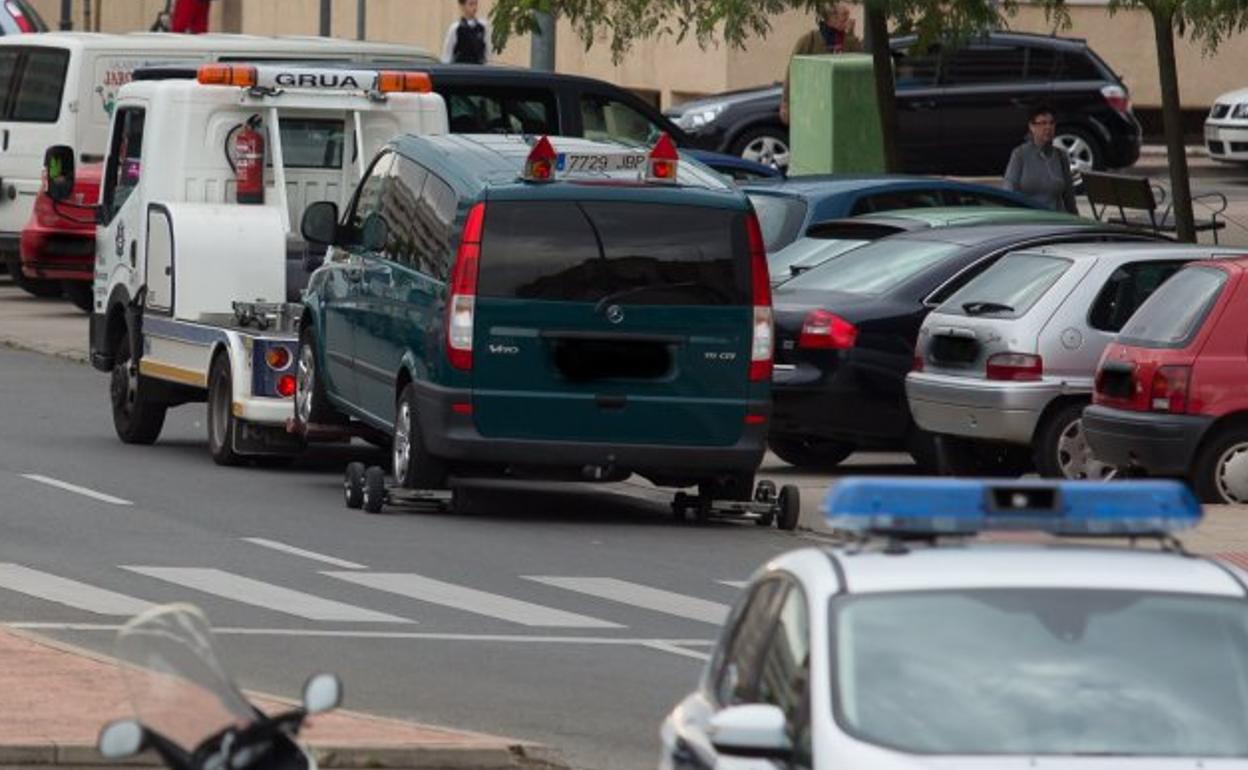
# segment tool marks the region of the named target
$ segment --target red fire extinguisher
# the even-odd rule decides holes
[[[238,204],[264,204],[264,166],[265,144],[263,135],[258,129],[261,121],[258,115],[253,115],[235,134],[233,141],[233,155],[235,160],[236,196]]]

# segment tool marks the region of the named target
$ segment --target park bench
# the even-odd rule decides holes
[[[1082,175],[1084,190],[1096,220],[1152,229],[1155,233],[1174,232],[1177,228],[1173,214],[1173,205],[1167,201],[1167,192],[1144,177],[1120,174],[1084,171]],[[1211,212],[1207,218],[1196,217],[1195,226],[1196,231],[1212,231],[1215,245],[1218,241],[1218,231],[1226,227],[1226,220],[1221,218],[1228,206],[1227,197],[1218,191],[1192,196],[1193,203],[1218,200],[1222,206],[1216,209],[1208,204],[1203,204]],[[1144,212],[1140,214],[1127,214],[1130,212]]]

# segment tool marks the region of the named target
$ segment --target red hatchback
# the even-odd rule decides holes
[[[1193,262],[1175,274],[1141,305],[1103,355],[1096,378],[1093,405],[1084,410],[1083,425],[1087,440],[1098,459],[1121,467],[1137,469],[1150,475],[1186,477],[1204,501],[1214,503],[1248,503],[1248,279],[1248,258]]]
[[[17,282],[32,293],[42,296],[54,296],[62,291],[77,306],[88,313],[92,310],[96,227],[89,220],[91,211],[72,204],[94,205],[99,195],[102,163],[82,165],[77,172],[71,202],[60,204],[59,210],[82,221],[70,219],[57,212],[45,189],[38,194],[30,220],[22,232],[20,248],[23,277]]]

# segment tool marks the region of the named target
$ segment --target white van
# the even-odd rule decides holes
[[[30,217],[40,184],[44,154],[48,146],[60,144],[74,147],[79,163],[101,162],[104,157],[112,109],[120,86],[130,81],[136,67],[178,62],[228,61],[346,61],[377,66],[423,64],[437,61],[425,51],[411,46],[310,37],[269,37],[225,34],[183,35],[160,33],[109,34],[68,32],[0,37],[0,94],[8,94],[7,100],[0,100],[0,253],[11,274],[20,279],[19,253],[20,233]]]

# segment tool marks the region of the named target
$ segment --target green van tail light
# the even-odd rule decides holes
[[[758,219],[755,213],[751,210],[746,221],[751,261],[751,274],[753,311],[751,355],[749,371],[749,382],[768,381],[772,378],[774,345],[774,322],[766,251]]]
[[[485,211],[485,202],[478,202],[470,209],[464,227],[451,278],[451,291],[448,304],[447,333],[447,350],[449,362],[453,368],[464,371],[471,371],[473,361],[473,342],[475,307],[481,240]]]
[[[1174,413],[1179,414],[1187,411],[1191,366],[1160,366],[1155,372],[1152,380],[1149,404],[1152,411]]]

